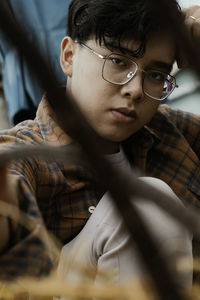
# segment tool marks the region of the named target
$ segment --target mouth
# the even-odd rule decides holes
[[[137,115],[135,111],[127,108],[126,107],[122,107],[120,108],[114,109],[111,111],[114,117],[117,121],[128,123],[135,121],[137,119]]]

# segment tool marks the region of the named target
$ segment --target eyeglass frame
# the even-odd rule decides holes
[[[126,84],[132,80],[132,79],[136,74],[138,70],[142,71],[144,73],[148,73],[148,72],[142,69],[140,69],[138,65],[135,61],[128,57],[124,55],[120,55],[128,59],[133,63],[135,64],[136,68],[136,69],[133,73],[130,78],[128,78],[126,82],[120,83],[113,82],[105,78],[103,72],[106,60],[110,56],[114,54],[118,54],[113,52],[108,55],[105,56],[100,54],[84,43],[83,42],[75,41],[75,42],[79,44],[84,48],[88,50],[100,58],[105,60],[104,63],[102,67],[102,78],[109,83],[117,85],[122,86]],[[172,90],[166,97],[159,99],[150,95],[146,92],[144,91],[143,84],[142,85],[143,93],[147,96],[153,99],[161,102],[162,101],[166,99],[174,90],[174,89],[179,87],[176,83],[176,78],[168,73],[157,71],[163,74],[165,74],[173,78],[174,82],[174,85]],[[144,79],[143,80],[144,82]]]

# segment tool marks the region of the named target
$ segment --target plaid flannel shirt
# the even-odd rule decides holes
[[[52,269],[53,259],[48,255],[46,247],[39,237],[40,225],[45,224],[46,228],[54,234],[62,243],[66,243],[80,232],[90,215],[89,206],[97,206],[98,198],[95,191],[91,172],[81,166],[67,163],[59,163],[48,158],[44,160],[26,158],[22,160],[12,162],[9,166],[9,173],[15,176],[18,183],[18,200],[20,209],[26,212],[35,225],[32,230],[26,230],[19,226],[17,231],[12,233],[11,243],[6,251],[0,255],[0,279],[12,278],[26,274],[36,276],[45,275]],[[200,207],[200,167],[199,163],[200,145],[200,116],[172,109],[165,105],[161,105],[158,111],[150,123],[123,143],[124,150],[133,167],[139,168],[144,175],[157,177],[168,183],[177,195],[186,203]],[[44,97],[39,106],[35,120],[26,121],[9,130],[0,132],[0,149],[6,147],[11,148],[17,144],[44,144],[63,145],[71,142],[69,136],[63,132],[55,122],[53,113]]]

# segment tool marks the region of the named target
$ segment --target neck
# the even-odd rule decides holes
[[[99,148],[101,153],[104,154],[112,154],[116,153],[120,151],[120,143],[116,142],[113,142],[105,140],[100,140],[99,143]]]

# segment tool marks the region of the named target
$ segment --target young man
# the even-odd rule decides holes
[[[63,39],[61,47],[61,64],[63,71],[68,77],[67,92],[72,98],[91,126],[99,136],[101,152],[107,156],[113,164],[125,169],[139,168],[145,176],[158,177],[141,179],[152,183],[171,194],[171,190],[161,179],[171,186],[176,195],[184,201],[198,204],[198,196],[200,192],[200,184],[197,176],[199,168],[199,141],[198,136],[200,120],[198,116],[174,110],[160,104],[176,87],[175,79],[169,74],[176,56],[176,45],[172,34],[167,25],[156,20],[147,2],[143,0],[110,0],[72,0],[68,16],[68,30],[69,36]],[[0,261],[1,277],[26,274],[37,276],[47,273],[51,267],[51,261],[42,242],[39,238],[38,228],[43,221],[48,229],[52,232],[66,245],[63,249],[59,266],[59,275],[66,278],[80,279],[78,275],[70,271],[67,262],[68,254],[89,267],[94,266],[98,268],[94,279],[97,283],[102,280],[100,276],[102,270],[111,269],[114,273],[111,280],[120,282],[144,273],[136,253],[132,251],[129,237],[124,230],[120,219],[116,214],[106,191],[95,190],[92,173],[83,166],[58,162],[50,159],[41,161],[36,158],[13,162],[9,166],[9,175],[16,184],[17,202],[21,210],[25,210],[36,225],[30,232],[4,224],[7,233],[1,247],[3,252]],[[142,201],[137,204],[138,210],[146,220],[161,247],[164,247],[165,255],[174,271],[178,274],[178,281],[183,285],[191,283],[191,269],[186,273],[175,270],[177,259],[186,256],[192,266],[191,235],[163,212],[155,206]],[[1,133],[0,140],[4,147],[11,147],[17,143],[34,144],[42,143],[58,145],[72,143],[71,138],[60,129],[45,97],[40,103],[35,121],[27,121],[8,131]],[[9,186],[2,170],[3,184],[1,189],[5,199],[12,202],[16,197],[10,196],[4,186]],[[177,4],[175,0],[169,3],[170,9],[177,9]],[[176,202],[182,205],[179,199],[175,198]],[[5,223],[8,219],[0,219]],[[10,233],[10,242],[7,241]]]

